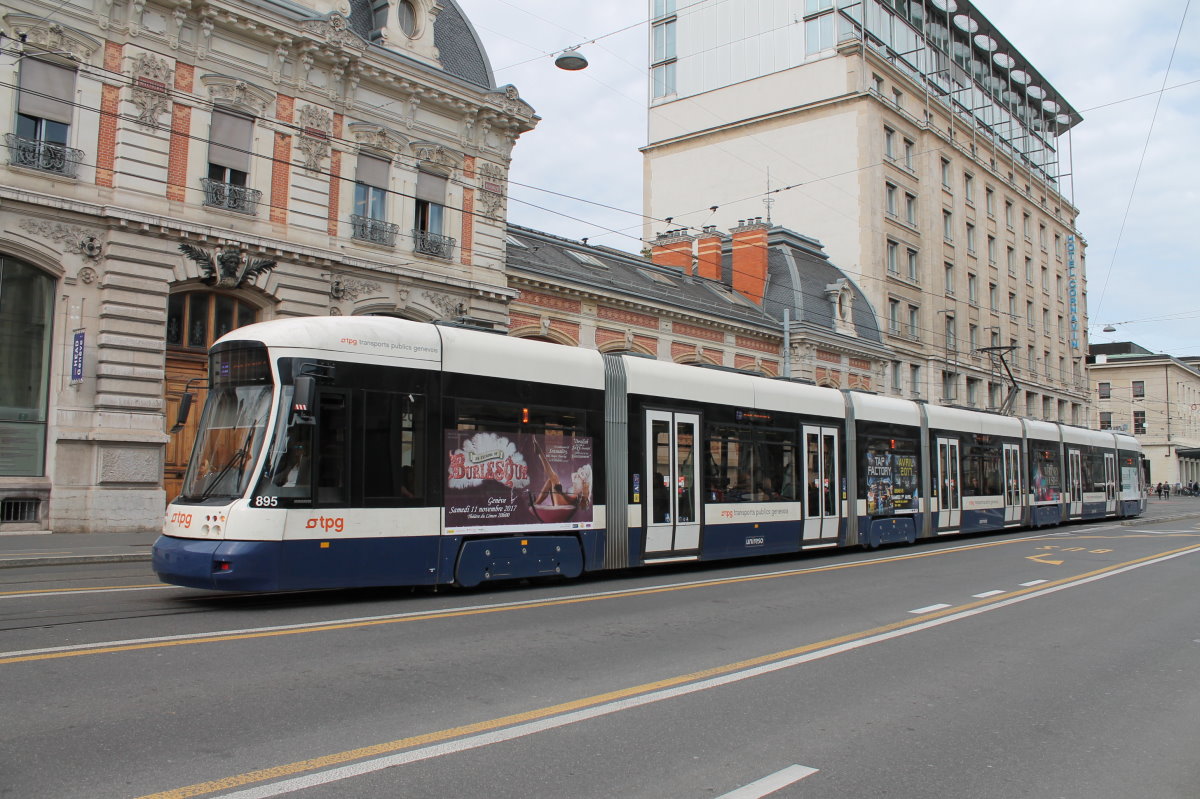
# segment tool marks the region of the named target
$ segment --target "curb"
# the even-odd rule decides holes
[[[38,557],[0,559],[0,569],[11,568],[56,565],[73,565],[107,563],[142,562],[149,562],[152,558],[151,553],[125,553],[121,554],[50,556],[36,556]]]

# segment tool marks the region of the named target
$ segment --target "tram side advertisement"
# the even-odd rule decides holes
[[[593,443],[591,437],[567,437],[525,433],[501,433],[481,431],[446,431],[445,444],[448,457],[445,489],[445,527],[447,534],[486,533],[517,533],[553,530],[590,529],[593,525],[592,483]]]
[[[867,497],[867,514],[873,516],[914,513],[918,494],[917,481],[916,456],[872,449],[866,452],[865,469]]]

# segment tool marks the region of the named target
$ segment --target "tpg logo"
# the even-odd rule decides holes
[[[190,528],[192,520],[192,514],[188,513],[175,512],[171,515],[170,520],[171,523],[176,524],[184,528]]]
[[[340,517],[323,517],[309,518],[306,523],[306,529],[315,529],[319,528],[327,532],[331,530],[340,533],[344,531],[344,518]]]

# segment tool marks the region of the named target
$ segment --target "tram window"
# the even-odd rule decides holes
[[[715,502],[751,502],[794,501],[796,497],[796,460],[795,443],[790,432],[770,429],[755,429],[748,426],[720,424],[707,427],[705,484],[707,500]]]
[[[379,391],[363,391],[362,457],[363,467],[363,496],[365,504],[376,504],[381,501],[418,499],[424,496],[423,470],[417,468],[421,462],[417,449],[422,437],[417,429],[423,419],[423,398],[413,394]]]
[[[1104,492],[1107,488],[1106,473],[1104,463],[1104,456],[1102,452],[1094,451],[1083,455],[1083,485],[1085,491],[1096,492]]]
[[[1036,502],[1058,501],[1061,489],[1061,475],[1057,445],[1045,446],[1031,446],[1030,469],[1030,485]]]
[[[751,476],[753,468],[752,441],[750,428],[721,425],[711,425],[707,427],[706,446],[707,452],[705,477],[706,499],[715,502],[736,502],[751,501]]]
[[[262,479],[256,491],[256,496],[274,497],[302,504],[311,502],[311,477],[313,425],[289,413],[294,390],[292,385],[282,386],[279,420],[273,436]]]
[[[964,477],[963,496],[1000,496],[1003,492],[1002,465],[1002,447],[999,441],[988,440],[982,441],[977,437],[975,443],[966,446],[963,467]]]
[[[323,391],[320,395],[318,403],[318,438],[316,467],[317,501],[319,506],[343,505],[346,501],[349,410],[345,394]]]
[[[578,409],[565,410],[527,405],[491,402],[485,403],[459,399],[456,404],[455,429],[461,431],[516,432],[520,431],[553,435],[570,436],[587,435],[586,412]]]

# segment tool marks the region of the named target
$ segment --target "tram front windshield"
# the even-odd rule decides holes
[[[218,498],[226,500],[244,495],[261,449],[271,406],[273,384],[266,350],[261,347],[214,352],[210,364],[210,387],[188,469],[184,479],[182,500],[197,501]]]

